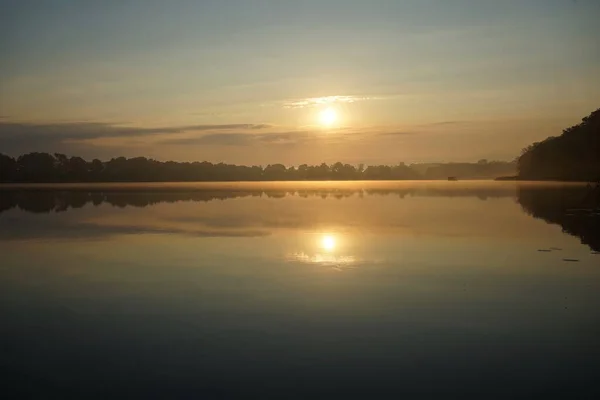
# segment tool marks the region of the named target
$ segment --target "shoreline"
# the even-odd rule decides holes
[[[478,180],[467,180],[452,181],[442,180],[398,180],[312,181],[224,181],[172,182],[83,182],[31,183],[0,183],[0,192],[25,191],[31,190],[48,191],[179,191],[224,190],[309,190],[313,189],[322,190],[351,189],[380,189],[389,190],[407,188],[416,188],[471,189],[490,187],[490,188],[529,187],[587,186],[594,183],[590,182],[498,180],[491,179]]]

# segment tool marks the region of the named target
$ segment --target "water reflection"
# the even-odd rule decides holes
[[[287,259],[290,261],[317,265],[330,268],[339,271],[355,268],[355,264],[359,261],[354,256],[346,255],[339,255],[327,253],[317,253],[312,255],[302,252],[294,253]]]
[[[586,186],[580,185],[565,187],[546,187],[542,188],[527,186],[518,187],[517,199],[524,211],[535,218],[541,219],[549,223],[560,225],[564,232],[580,238],[582,243],[587,245],[595,251],[600,251],[600,187],[593,188]]]
[[[287,257],[288,261],[319,266],[337,271],[342,271],[355,268],[358,263],[364,263],[366,260],[359,259],[354,255],[349,254],[352,250],[347,246],[341,246],[342,236],[340,233],[325,233],[323,234],[317,234],[316,240],[306,240],[307,244],[308,250],[297,251],[292,253]],[[372,264],[376,260],[368,260]]]
[[[447,198],[448,202],[432,204],[432,215],[451,204],[452,198],[471,198],[483,201],[490,199],[515,198],[528,215],[562,227],[564,232],[577,237],[595,251],[600,251],[600,224],[599,220],[600,194],[584,185],[544,185],[489,182],[427,183],[338,183],[303,184],[299,183],[263,185],[259,184],[231,184],[226,187],[201,184],[121,185],[90,185],[44,186],[33,189],[29,186],[0,186],[0,214],[12,209],[35,213],[62,213],[71,209],[81,209],[89,205],[96,207],[107,205],[118,208],[151,206],[161,204],[184,203],[209,203],[240,199],[267,199],[274,200],[295,198],[300,199],[362,199],[373,196],[391,197],[400,200],[415,198]],[[77,223],[83,236],[116,233],[189,233],[199,236],[256,237],[269,235],[273,228],[311,228],[318,224],[382,229],[390,225],[401,226],[404,220],[416,218],[412,215],[398,216],[397,221],[389,213],[401,215],[405,210],[392,208],[403,207],[403,202],[388,206],[387,214],[360,208],[344,213],[327,203],[331,209],[328,216],[318,210],[300,210],[296,213],[289,210],[279,210],[280,214],[275,219],[268,208],[253,209],[253,204],[245,202],[243,212],[226,212],[216,215],[214,211],[203,213],[203,217],[182,215],[153,223],[153,217],[129,221],[121,215],[110,214],[108,218],[94,218],[92,213],[84,220],[79,219]],[[72,227],[74,216],[36,224],[37,235]],[[443,230],[444,226],[458,225],[446,212],[441,212],[438,227],[430,222],[431,229]],[[0,231],[0,235],[5,238],[19,237],[35,227],[20,226],[12,231]],[[325,255],[336,247],[336,237],[322,237],[321,242],[322,251]],[[454,210],[454,216],[460,216],[464,225],[470,217],[466,210]],[[494,206],[489,206],[485,218],[493,218]],[[0,218],[0,228],[11,222]]]
[[[67,185],[48,185],[35,187],[23,185],[0,185],[0,212],[15,208],[34,213],[64,212],[71,208],[76,209],[81,208],[88,204],[99,206],[105,204],[121,208],[129,206],[138,207],[145,207],[160,203],[189,202],[203,202],[252,197],[264,197],[272,199],[279,199],[291,196],[297,196],[303,198],[313,197],[341,199],[355,196],[362,197],[371,195],[392,196],[402,199],[409,196],[446,197],[476,197],[480,199],[512,197],[515,191],[514,185],[495,183],[457,184],[451,186],[439,183],[425,184],[421,183],[405,184],[325,182],[303,185],[299,183],[283,183],[265,186],[260,184],[219,185],[211,184],[145,184]]]
[[[392,398],[401,389],[417,398],[443,398],[450,393],[469,393],[478,398],[514,398],[513,387],[525,398],[577,397],[596,390],[600,356],[597,344],[600,279],[599,258],[588,251],[598,245],[597,201],[585,187],[517,186],[513,184],[448,182],[441,184],[351,184],[339,186],[300,187],[254,186],[221,188],[198,186],[86,188],[0,191],[0,320],[0,343],[4,344],[0,365],[9,390],[34,388],[32,394],[14,398],[80,398],[91,391],[104,399],[135,393],[137,398],[185,398],[196,392],[200,398]]]

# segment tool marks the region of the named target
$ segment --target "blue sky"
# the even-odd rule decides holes
[[[0,0],[0,55],[0,151],[12,153],[37,150],[60,151],[98,157],[143,155],[163,159],[220,161],[264,164],[276,161],[291,164],[326,161],[377,162],[457,161],[484,158],[511,159],[528,143],[557,133],[600,106],[600,2],[593,0],[373,0],[274,1],[264,0],[176,1]],[[335,109],[339,120],[334,127],[321,127],[317,117],[324,107]],[[304,101],[324,97],[332,100],[325,102]],[[288,107],[292,104],[309,104],[302,107]]]

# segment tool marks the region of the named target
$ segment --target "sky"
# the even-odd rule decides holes
[[[203,161],[264,165],[279,162],[288,165],[328,162],[371,163],[476,161],[480,159],[513,160],[527,144],[558,134],[600,106],[600,0],[205,0],[0,0],[0,152],[15,156],[33,150],[101,158],[143,156],[162,160]]]

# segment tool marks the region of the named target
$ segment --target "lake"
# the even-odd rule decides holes
[[[0,186],[0,371],[7,398],[153,398],[185,399],[257,398],[296,399],[471,398],[597,398],[600,390],[600,215],[588,207],[591,190],[582,185],[499,182],[292,182],[288,183],[50,185]]]

